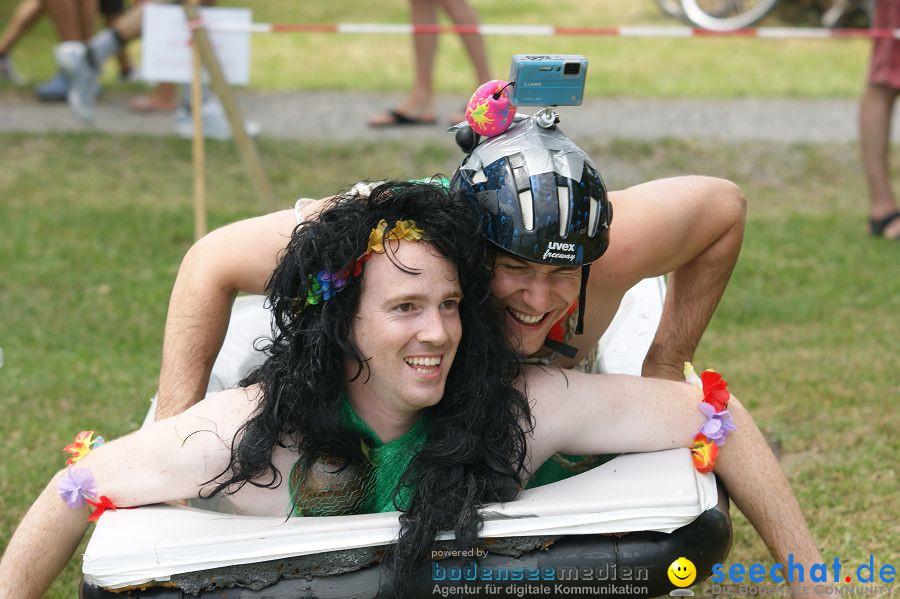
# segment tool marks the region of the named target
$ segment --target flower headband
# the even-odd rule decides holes
[[[361,274],[363,263],[368,260],[372,253],[385,253],[384,243],[392,241],[428,241],[424,231],[412,220],[403,220],[397,221],[394,227],[387,232],[387,222],[382,218],[378,224],[370,233],[366,250],[363,254],[356,258],[346,267],[336,272],[321,270],[314,275],[308,275],[308,290],[303,307],[314,305],[332,298],[335,294],[343,289],[351,276],[356,277]]]
[[[695,467],[702,473],[707,473],[713,471],[720,446],[724,445],[727,435],[737,428],[727,408],[730,395],[727,389],[727,384],[720,374],[712,370],[706,370],[698,377],[690,363],[686,362],[684,366],[685,382],[701,388],[704,396],[698,407],[707,419],[695,436],[691,452]]]

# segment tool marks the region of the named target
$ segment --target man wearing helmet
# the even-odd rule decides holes
[[[668,292],[660,325],[643,366],[643,375],[682,381],[683,362],[691,360],[696,346],[726,286],[740,250],[746,206],[739,188],[725,180],[692,176],[650,182],[607,195],[603,182],[587,155],[555,128],[539,129],[530,118],[513,126],[508,132],[482,143],[466,158],[451,184],[477,201],[488,238],[498,247],[492,292],[506,309],[509,334],[521,354],[566,368],[585,362],[611,321],[625,292],[643,278],[669,273]],[[203,398],[211,369],[227,328],[231,303],[237,291],[260,293],[299,219],[314,218],[328,204],[328,199],[315,202],[301,199],[294,208],[228,225],[205,236],[188,251],[180,268],[170,301],[164,343],[157,418],[164,418],[179,413]],[[584,267],[602,255],[589,272]]]
[[[540,357],[542,345],[570,359],[577,357],[577,349],[566,342],[575,334],[582,334],[590,264],[603,255],[608,247],[612,210],[603,181],[587,155],[554,126],[541,126],[537,119],[529,118],[518,123],[503,135],[474,147],[455,174],[450,186],[471,201],[481,220],[483,234],[499,250],[496,260],[494,294],[503,300],[513,341],[524,355]],[[527,277],[544,272],[548,276],[552,293],[545,297],[539,293],[539,285]],[[576,309],[572,297],[577,297],[578,314],[572,327],[568,327],[567,315]],[[550,335],[546,325],[555,326],[566,338]]]

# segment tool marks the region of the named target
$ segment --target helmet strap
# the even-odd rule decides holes
[[[578,304],[578,314],[575,334],[583,334],[584,315],[586,300],[586,288],[590,270],[590,265],[582,265],[582,276]],[[574,359],[578,351],[576,347],[567,344],[560,339],[554,339],[549,336],[544,342],[544,346],[570,359]]]
[[[578,352],[577,348],[563,342],[549,339],[544,340],[544,346],[570,359],[574,359]]]
[[[582,265],[582,273],[578,304],[578,314],[575,334],[582,334],[583,332],[585,307],[586,303],[586,292],[590,271],[590,264]]]

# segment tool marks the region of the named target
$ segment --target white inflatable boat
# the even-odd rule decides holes
[[[588,592],[587,585],[629,585],[629,597],[659,596],[674,589],[665,571],[676,558],[685,556],[697,566],[699,582],[727,554],[732,539],[725,495],[718,491],[714,475],[697,473],[687,448],[656,453],[623,455],[589,471],[566,480],[523,492],[516,501],[485,507],[482,554],[474,569],[459,556],[432,562],[410,584],[410,596],[486,594],[495,587],[506,595],[559,596]],[[106,513],[98,522],[84,556],[82,598],[127,597],[393,597],[391,577],[379,562],[385,547],[390,545],[399,532],[398,512],[324,518],[268,518],[230,515],[188,507],[152,506]],[[646,279],[629,292],[601,344],[600,363],[602,371],[637,374],[659,322],[665,289],[662,279]],[[258,295],[236,300],[228,333],[212,373],[209,392],[230,388],[265,357],[253,348],[254,340],[270,334],[270,319]]]

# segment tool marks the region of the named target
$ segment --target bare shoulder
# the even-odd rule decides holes
[[[243,426],[259,407],[260,399],[259,387],[237,388],[211,394],[181,414],[170,419],[161,421],[162,425],[172,420],[168,438],[159,440],[178,448],[176,459],[185,462],[193,462],[195,470],[202,470],[202,474],[194,474],[195,479],[208,481],[224,472],[230,463],[232,448],[239,439]]]
[[[175,428],[176,434],[180,437],[193,434],[198,431],[204,430],[215,433],[216,436],[229,443],[243,424],[251,417],[258,407],[261,400],[261,392],[258,386],[231,389],[211,394],[184,412]]]

